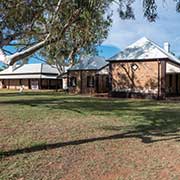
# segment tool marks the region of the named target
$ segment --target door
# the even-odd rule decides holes
[[[38,80],[31,80],[31,88],[32,90],[36,90],[39,89],[39,85]]]

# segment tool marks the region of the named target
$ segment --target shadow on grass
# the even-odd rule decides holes
[[[109,116],[111,118],[112,115],[117,117],[121,117],[121,119],[129,119],[136,122],[132,124],[133,125],[128,127],[112,126],[104,126],[100,128],[106,131],[113,131],[113,135],[100,137],[95,137],[87,139],[82,139],[65,142],[60,142],[56,143],[39,145],[18,149],[8,151],[0,152],[0,158],[12,156],[20,154],[30,153],[45,150],[60,148],[68,146],[74,146],[101,141],[113,140],[129,138],[136,138],[140,139],[144,143],[153,143],[161,141],[173,140],[180,141],[180,119],[179,121],[180,113],[180,108],[179,104],[176,104],[175,109],[164,102],[153,101],[145,100],[141,100],[107,99],[70,96],[64,97],[60,97],[54,98],[54,96],[47,98],[38,98],[38,96],[31,99],[27,99],[19,100],[19,99],[4,101],[0,101],[0,105],[12,104],[15,105],[24,105],[32,107],[36,107],[40,106],[52,110],[56,109],[60,110],[62,109],[82,114],[91,113],[89,114],[94,115]],[[122,134],[122,130],[124,131]]]
[[[48,150],[60,148],[68,146],[75,146],[83,144],[91,143],[99,141],[115,140],[119,139],[130,138],[139,138],[144,143],[152,143],[160,141],[171,140],[173,139],[179,141],[180,136],[177,136],[176,131],[173,131],[165,132],[169,134],[169,135],[165,135],[164,133],[164,138],[162,138],[158,140],[154,140],[148,135],[158,135],[155,133],[156,134],[152,134],[140,131],[129,131],[125,133],[124,133],[107,136],[101,137],[97,137],[93,138],[76,140],[72,141],[55,143],[49,144],[36,145],[31,147],[28,147],[20,149],[13,150],[2,152],[0,152],[0,157],[1,159],[7,157],[14,156],[19,154],[23,154],[36,152],[44,150]],[[168,137],[170,134],[173,137]],[[161,135],[162,137],[162,134]]]
[[[83,109],[83,107],[85,111],[98,111],[117,110],[126,109],[127,107],[132,108],[139,106],[138,107],[150,106],[158,104],[158,103],[159,102],[151,100],[153,101],[146,100],[142,101],[138,100],[129,100],[123,99],[119,100],[110,98],[97,98],[93,97],[75,96],[61,96],[63,95],[57,96],[57,97],[53,95],[46,97],[39,97],[39,95],[27,99],[26,98],[19,98],[17,97],[12,99],[10,98],[7,100],[0,100],[0,105],[25,105],[35,107],[43,107],[47,108],[51,110],[56,109]]]

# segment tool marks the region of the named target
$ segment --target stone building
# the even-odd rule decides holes
[[[82,94],[88,94],[103,93],[107,93],[109,88],[109,68],[108,63],[104,58],[98,57],[85,57],[87,58],[83,58],[80,62],[69,69],[67,74],[68,78],[68,87],[69,93]]]
[[[170,51],[170,45],[167,43],[164,44],[164,49],[155,43],[148,39],[144,37],[134,43],[126,48],[125,49],[108,60],[109,62],[110,89],[109,92],[111,96],[122,97],[143,97],[164,98],[167,96],[176,96],[180,95],[180,60],[175,57]]]

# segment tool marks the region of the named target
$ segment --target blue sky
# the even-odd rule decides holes
[[[108,58],[112,56],[132,43],[137,40],[144,36],[152,40],[161,46],[163,46],[163,43],[168,41],[171,46],[171,51],[175,53],[177,57],[180,56],[180,13],[177,13],[175,9],[177,4],[172,0],[157,0],[158,8],[158,17],[156,22],[152,23],[148,22],[143,16],[142,0],[136,0],[133,6],[134,11],[136,16],[136,20],[122,20],[120,19],[116,10],[117,6],[113,4],[112,9],[114,10],[113,21],[112,27],[110,29],[109,36],[98,49],[99,51],[99,55]],[[31,59],[30,63],[37,63],[40,62],[34,59]]]
[[[135,12],[136,18],[135,20],[120,20],[116,11],[116,7],[115,5],[112,7],[114,11],[113,20],[113,24],[110,31],[108,38],[104,41],[103,45],[110,46],[110,50],[111,52],[113,47],[121,49],[123,49],[130,44],[144,36],[152,40],[161,46],[163,46],[163,43],[168,41],[170,43],[171,47],[171,51],[175,53],[177,55],[175,56],[180,56],[180,13],[177,13],[175,9],[176,9],[176,3],[172,0],[156,0],[156,1],[158,5],[158,17],[156,21],[157,22],[152,23],[148,22],[143,16],[142,13],[142,0],[136,0],[136,1],[133,6]],[[107,53],[107,46],[105,52],[103,53]]]
[[[97,49],[99,53],[99,56],[104,56],[102,57],[108,58],[112,57],[112,56],[120,51],[121,50],[117,47],[112,45],[102,45],[97,48]]]

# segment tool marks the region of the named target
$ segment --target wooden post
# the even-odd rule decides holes
[[[56,92],[58,92],[58,79],[56,77]]]
[[[51,80],[47,79],[48,85],[48,89],[50,89],[50,81]]]
[[[39,79],[39,89],[42,89],[42,81],[43,80]]]
[[[10,80],[8,78],[8,90],[10,85]]]
[[[80,94],[84,93],[83,92],[83,78],[82,73],[83,73],[81,69],[80,71]],[[87,79],[87,78],[86,77],[86,79]]]
[[[160,87],[161,85],[160,91],[160,95],[162,99],[165,99],[166,95],[166,61],[165,60],[160,62],[161,64],[160,63],[161,67],[161,72],[160,77],[161,75],[160,80]]]

